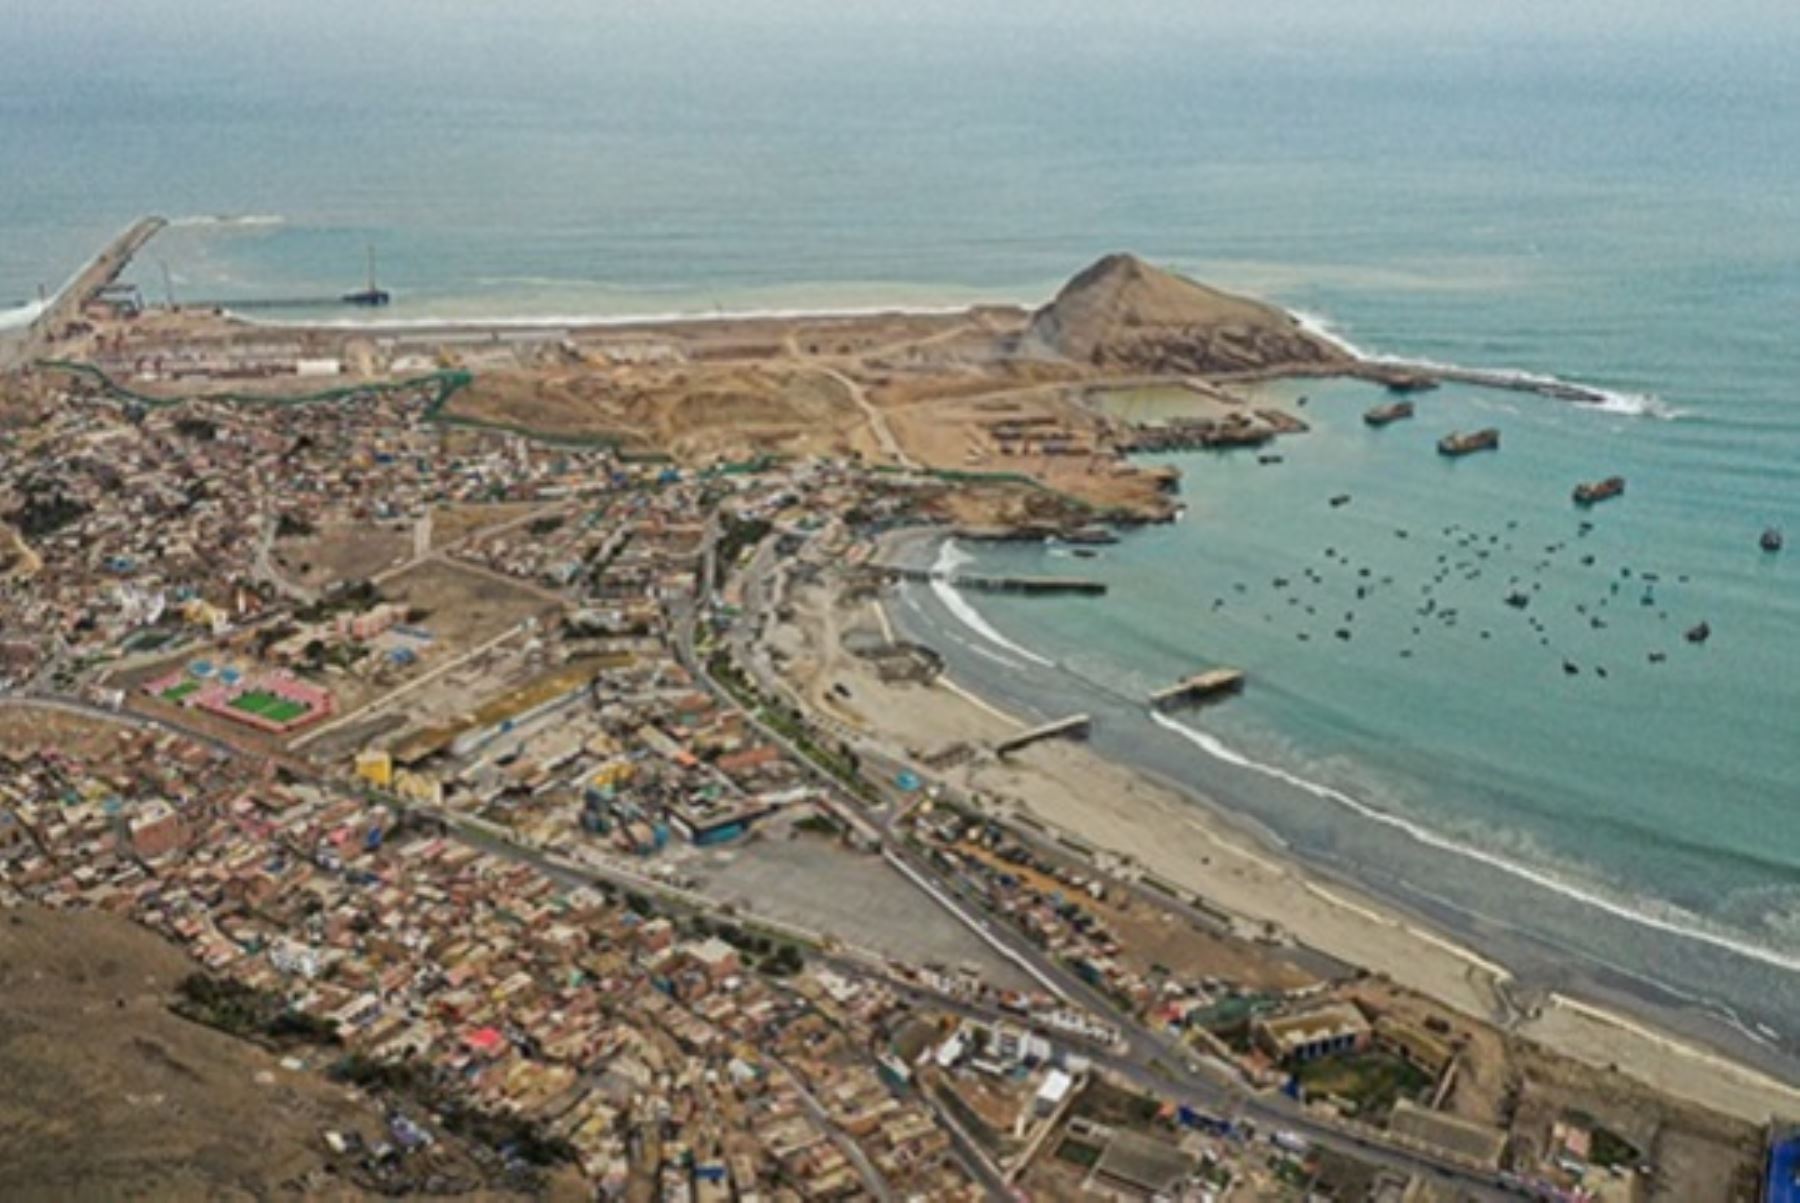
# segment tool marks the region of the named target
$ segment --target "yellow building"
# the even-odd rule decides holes
[[[590,779],[590,785],[597,789],[615,788],[628,782],[634,774],[634,766],[629,760],[618,758],[600,765],[594,772]]]
[[[385,750],[367,750],[358,754],[355,760],[355,772],[358,777],[381,789],[389,789],[393,782],[393,764],[391,755]]]

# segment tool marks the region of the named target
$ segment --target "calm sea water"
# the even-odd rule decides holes
[[[221,6],[42,6],[12,23],[0,89],[0,307],[68,277],[103,238],[143,211],[180,217],[138,266],[147,293],[194,301],[330,296],[359,283],[370,244],[398,301],[385,318],[654,313],[1038,299],[1094,256],[1122,247],[1323,317],[1358,345],[1406,356],[1558,374],[1631,394],[1636,415],[1454,388],[1421,400],[1419,421],[1372,433],[1357,420],[1369,393],[1351,384],[1309,387],[1314,433],[1284,443],[1278,468],[1243,457],[1182,457],[1188,514],[1079,565],[1113,585],[1104,602],[976,600],[983,622],[1048,665],[996,644],[927,594],[910,620],[955,642],[960,673],[1023,706],[1112,705],[1099,742],[1224,795],[1311,852],[1512,939],[1730,1004],[1752,1030],[1800,1035],[1800,596],[1800,352],[1800,90],[1791,38],[1621,30],[1571,41],[1326,35],[1269,26],[1242,38],[1047,17],[895,29],[820,14],[757,27],[716,11],[688,22],[546,4],[517,11],[406,0],[380,5],[271,3],[248,14]],[[1249,668],[1255,684],[1243,701],[1157,728],[1134,700],[1177,670],[1220,661]],[[1431,453],[1438,433],[1479,423],[1504,428],[1502,453],[1451,464]],[[1567,494],[1574,481],[1617,472],[1631,483],[1582,536]],[[1051,548],[980,552],[990,567],[1070,569]],[[1797,549],[1766,558],[1754,544],[1764,524],[1786,525]],[[1715,635],[1695,648],[1679,632],[1704,619]]]

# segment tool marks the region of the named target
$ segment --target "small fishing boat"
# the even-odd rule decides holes
[[[1760,539],[1760,546],[1763,551],[1772,553],[1782,550],[1784,543],[1783,533],[1777,528],[1771,527],[1764,530]]]
[[[1577,505],[1588,506],[1622,495],[1625,490],[1625,479],[1621,476],[1612,476],[1600,481],[1579,483],[1573,490],[1573,500]]]

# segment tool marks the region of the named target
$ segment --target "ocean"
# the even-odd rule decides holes
[[[502,9],[434,3],[102,6],[84,2],[20,16],[0,86],[0,306],[15,315],[141,212],[174,217],[133,272],[150,299],[239,303],[329,297],[361,284],[368,247],[396,301],[382,320],[579,317],[1036,302],[1100,253],[1121,249],[1290,307],[1374,354],[1559,376],[1610,391],[1603,408],[1455,386],[1419,399],[1418,419],[1374,432],[1359,421],[1374,392],[1353,382],[1298,385],[1313,432],[1281,442],[1279,466],[1244,455],[1182,455],[1184,516],[1078,562],[1059,547],[957,546],[983,568],[1094,574],[1112,586],[1104,600],[945,597],[914,589],[896,616],[946,645],[957,677],[1026,713],[1092,709],[1097,747],[1189,784],[1316,860],[1504,951],[1540,979],[1694,1008],[1776,1059],[1800,1045],[1800,546],[1774,557],[1755,546],[1765,525],[1799,538],[1800,91],[1793,33],[1636,24],[1558,35],[1257,24],[1252,30],[1009,6],[966,24],[944,5],[902,30],[806,4],[769,23],[692,2],[621,14],[550,3]],[[1247,668],[1251,689],[1231,705],[1153,719],[1141,696],[1176,673],[1215,663]],[[1450,462],[1432,452],[1439,434],[1482,425],[1503,429],[1500,453]],[[1584,514],[1569,502],[1575,482],[1619,473],[1628,492]],[[355,319],[342,309],[274,309],[261,317]]]

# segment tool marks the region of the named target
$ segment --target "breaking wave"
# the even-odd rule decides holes
[[[1153,709],[1149,716],[1155,724],[1187,741],[1219,761],[1271,778],[1347,809],[1354,814],[1401,832],[1422,845],[1461,856],[1632,924],[1710,946],[1789,972],[1800,972],[1800,955],[1783,953],[1743,939],[1721,934],[1693,923],[1629,905],[1575,885],[1547,871],[1514,861],[1487,850],[1456,840],[1357,799],[1344,791],[1310,780],[1282,768],[1254,760],[1210,734],[1177,721]]]
[[[168,224],[172,228],[233,227],[245,228],[278,226],[284,224],[286,219],[278,215],[191,215],[171,219]]]
[[[945,578],[973,558],[955,546],[954,540],[945,539],[931,570],[934,575],[929,587],[942,605],[961,622],[985,640],[1035,664],[1047,667],[1053,666],[1053,661],[1039,655],[1007,638],[989,624]]]

